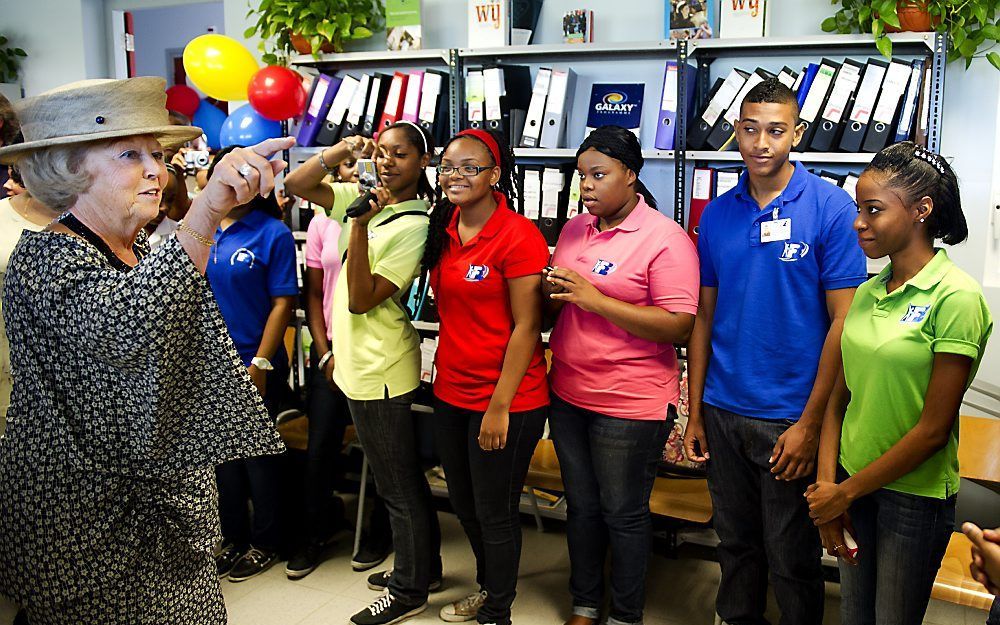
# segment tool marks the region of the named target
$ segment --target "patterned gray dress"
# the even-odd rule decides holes
[[[14,251],[6,277],[3,310],[12,347],[11,360],[15,380],[6,435],[0,439],[0,592],[26,607],[32,625],[74,623],[225,624],[226,614],[211,552],[219,535],[214,466],[231,459],[282,452],[283,447],[237,354],[208,285],[174,237],[127,272],[116,270],[96,247],[81,239],[58,232],[25,233]],[[138,247],[148,252],[143,234]]]

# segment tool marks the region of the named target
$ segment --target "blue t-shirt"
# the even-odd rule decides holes
[[[271,297],[298,295],[294,237],[285,224],[256,209],[224,230],[218,228],[210,254],[206,275],[230,334],[245,365],[249,366],[251,359],[256,355],[272,306]],[[272,360],[285,356],[283,342]]]
[[[785,190],[763,210],[749,193],[747,173],[741,177],[736,187],[711,202],[701,218],[698,243],[702,286],[718,288],[711,338],[712,353],[708,367],[703,402],[737,414],[755,418],[798,420],[812,390],[822,349],[830,325],[825,291],[856,287],[867,279],[865,258],[852,225],[857,213],[856,204],[845,191],[809,172],[799,162]],[[761,223],[771,221],[777,206],[779,219],[791,219],[790,238],[780,241],[761,242]]]

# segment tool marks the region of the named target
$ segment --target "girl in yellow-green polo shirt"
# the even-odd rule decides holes
[[[933,247],[936,238],[951,246],[968,237],[956,175],[944,158],[906,141],[882,150],[865,170],[857,186],[858,216],[854,224],[862,248],[869,258],[889,257],[890,265],[858,288],[844,323],[842,339],[843,372],[830,399],[822,429],[817,480],[805,493],[827,552],[840,558],[842,624],[917,625],[922,622],[935,578],[954,527],[958,472],[958,415],[964,394],[975,375],[993,326],[980,284],[950,261],[944,249]]]
[[[420,375],[419,339],[400,300],[419,272],[429,224],[427,211],[435,193],[425,173],[434,149],[429,133],[410,122],[399,122],[382,129],[375,142],[361,137],[350,137],[310,159],[285,178],[287,191],[326,207],[331,219],[345,222],[338,247],[347,256],[335,287],[332,305],[333,379],[345,395],[361,442],[389,512],[395,552],[394,570],[369,577],[369,587],[389,590],[350,619],[357,625],[388,625],[424,611],[430,586],[440,586],[440,531],[418,455],[411,406]],[[358,186],[322,184],[323,175],[345,160],[373,155],[381,181],[368,213],[347,220],[346,209],[358,196]]]

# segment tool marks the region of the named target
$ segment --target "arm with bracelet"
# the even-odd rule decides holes
[[[335,173],[339,164],[346,160],[370,157],[374,150],[374,141],[361,136],[352,136],[342,140],[334,146],[324,149],[291,172],[285,177],[284,184],[286,192],[320,206],[329,212],[333,207],[335,198],[331,187],[323,180],[329,175]]]

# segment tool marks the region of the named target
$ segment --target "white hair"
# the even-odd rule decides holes
[[[34,198],[55,211],[64,211],[76,203],[78,196],[87,192],[93,182],[93,175],[84,170],[83,164],[87,153],[104,146],[106,141],[89,143],[51,146],[32,151],[20,159],[17,165],[25,186]]]

